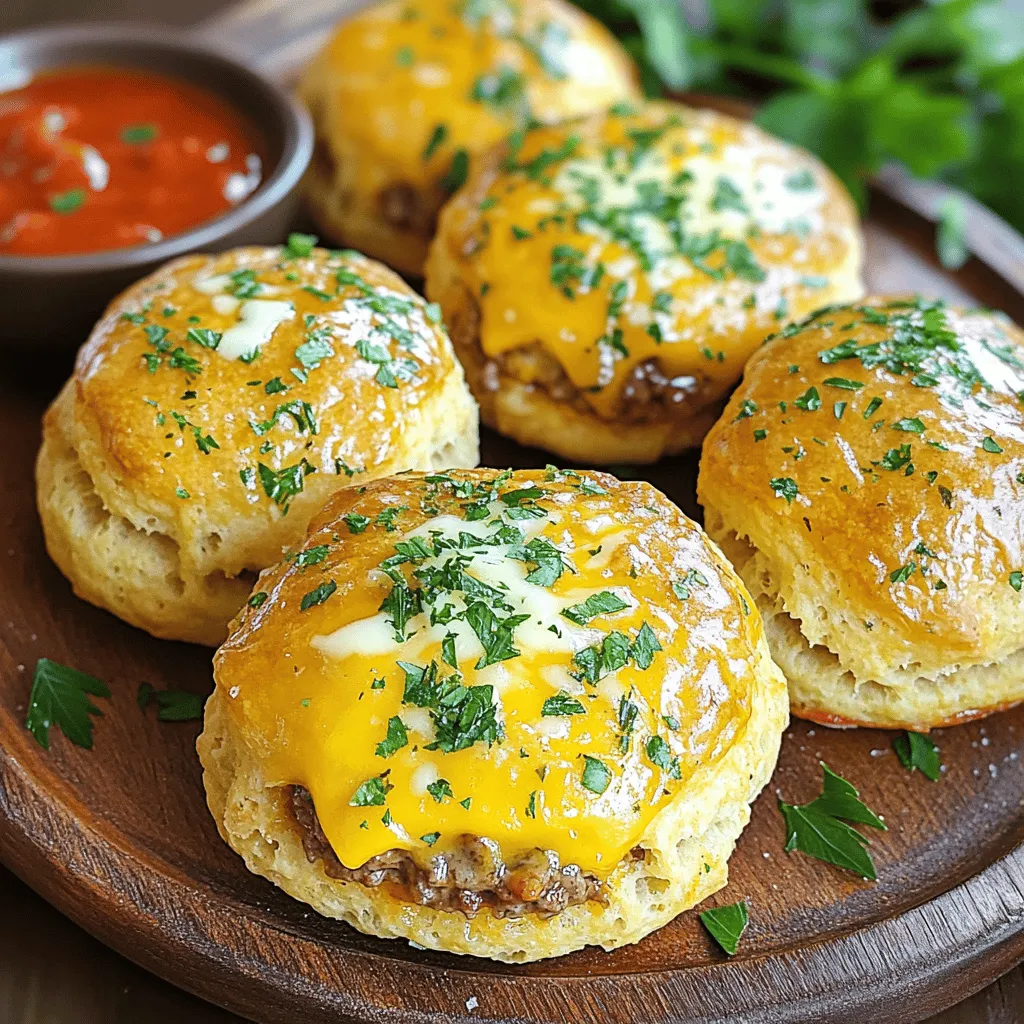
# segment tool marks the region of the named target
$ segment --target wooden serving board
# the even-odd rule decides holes
[[[45,554],[33,499],[33,469],[41,413],[71,366],[66,366],[7,365],[0,388],[0,631],[0,859],[72,919],[129,958],[186,989],[261,1022],[569,1022],[612,1024],[659,1022],[915,1021],[962,1000],[1024,957],[1024,708],[935,734],[948,770],[938,784],[903,770],[891,749],[892,734],[870,730],[835,732],[796,721],[785,736],[778,772],[758,801],[731,863],[731,882],[710,904],[748,900],[751,920],[737,956],[726,960],[690,912],[637,945],[608,954],[594,949],[520,968],[422,951],[403,942],[376,940],[316,914],[250,873],[220,840],[206,808],[194,745],[199,723],[162,724],[135,704],[137,684],[210,691],[210,651],[151,638],[77,599]],[[883,185],[902,199],[877,194],[867,227],[867,280],[871,290],[918,292],[997,307],[1024,323],[1024,239],[985,213],[970,216],[970,237],[977,256],[955,275],[939,269],[933,257],[933,226],[910,207],[927,212],[938,198],[895,174]],[[869,806],[886,817],[890,830],[870,837],[880,880],[872,885],[804,855],[783,853],[784,829],[775,798],[802,803],[820,792],[821,759],[856,785]],[[50,657],[100,677],[114,692],[96,726],[94,750],[75,748],[54,730],[48,754],[23,727],[33,668],[38,657]],[[647,477],[694,516],[695,455],[620,474]],[[542,466],[549,457],[484,432],[483,463],[498,466]],[[256,19],[279,18],[281,8],[267,1],[254,7]],[[284,40],[294,53],[301,32]]]

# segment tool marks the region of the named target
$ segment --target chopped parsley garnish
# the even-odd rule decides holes
[[[611,771],[602,761],[597,758],[587,755],[583,755],[584,765],[581,781],[584,788],[598,795],[602,794],[606,791],[611,780]]]
[[[557,695],[545,699],[542,708],[541,715],[546,717],[585,714],[586,710],[581,702],[564,691],[560,691]]]
[[[601,645],[585,648],[575,653],[573,660],[577,670],[576,677],[594,686],[605,676],[626,666],[632,658],[639,668],[649,668],[655,650],[661,650],[660,645],[656,648],[650,647],[651,639],[657,644],[652,632],[642,640],[643,627],[634,643],[627,635],[619,631],[612,631],[603,638]]]
[[[375,747],[375,755],[384,758],[390,757],[400,749],[408,745],[408,734],[404,723],[400,717],[394,716],[389,719],[385,738]]]
[[[329,545],[318,545],[307,549],[296,556],[295,561],[295,565],[300,568],[304,568],[322,563],[325,559],[329,551]]]
[[[852,785],[821,762],[824,775],[822,794],[806,805],[791,805],[779,800],[779,807],[785,820],[787,831],[786,852],[798,850],[819,860],[847,869],[864,878],[875,881],[877,877],[874,864],[866,849],[870,841],[854,829],[850,823],[863,824],[885,831],[885,823],[865,806]]]
[[[903,418],[892,423],[891,428],[895,430],[910,433],[920,434],[924,432],[925,428],[923,421],[915,417],[913,418]]]
[[[220,333],[209,329],[192,327],[186,332],[186,339],[209,349],[217,349],[222,337]]]
[[[610,591],[603,591],[588,597],[584,602],[564,608],[561,613],[564,617],[580,625],[585,625],[595,617],[616,612],[629,607],[629,604]]]
[[[468,152],[462,148],[458,148],[453,155],[451,163],[441,182],[442,189],[450,195],[459,190],[467,179],[469,168],[469,159]]]
[[[318,239],[316,235],[293,232],[288,236],[285,248],[287,256],[293,258],[300,258],[309,256],[317,243]]]
[[[819,393],[815,387],[811,386],[805,393],[797,398],[794,403],[797,407],[805,411],[817,411],[821,406],[821,401]]]
[[[719,176],[716,181],[714,193],[710,202],[710,209],[715,212],[730,210],[745,214],[749,212],[749,208],[743,200],[742,193],[732,180],[724,176]]]
[[[322,360],[334,355],[334,349],[326,337],[309,335],[305,341],[296,348],[295,357],[306,371],[317,368]]]
[[[337,585],[334,580],[328,580],[303,596],[300,603],[300,610],[305,611],[312,607],[322,604],[326,601],[334,594],[337,589]]]
[[[676,779],[680,778],[680,767],[678,758],[672,756],[670,747],[662,737],[652,736],[645,745],[645,751],[649,760],[655,765]]]
[[[438,123],[434,128],[422,154],[422,159],[424,162],[429,161],[439,148],[445,141],[448,135],[447,125],[443,123]]]
[[[704,575],[695,569],[689,569],[681,580],[673,582],[672,588],[676,596],[681,600],[688,600],[691,595],[691,590],[694,585],[707,586],[709,582]]]
[[[121,130],[120,135],[121,141],[130,145],[140,145],[152,141],[157,138],[158,132],[156,126],[150,123],[140,123],[126,126]]]
[[[365,781],[358,787],[349,802],[349,806],[381,806],[385,805],[386,794],[390,786],[380,777],[374,777]]]
[[[1003,452],[1003,449],[992,437],[988,436],[984,438],[981,446],[984,451],[993,454],[998,454]]]
[[[66,215],[75,212],[86,202],[86,191],[81,188],[73,188],[68,190],[50,195],[48,200],[50,208],[53,212]]]
[[[97,678],[46,658],[40,658],[37,662],[25,722],[25,726],[44,749],[49,750],[49,729],[56,725],[70,741],[86,749],[91,749],[93,744],[93,723],[90,716],[103,714],[90,700],[90,696],[109,698],[111,694],[109,688]]]
[[[769,485],[776,497],[780,497],[785,498],[787,504],[791,504],[794,499],[799,493],[799,489],[796,481],[788,477],[781,477],[770,480]]]
[[[435,781],[427,785],[426,789],[436,803],[442,803],[446,798],[453,799],[453,794],[449,781],[443,778],[440,778]]]
[[[918,567],[914,561],[910,561],[890,573],[889,578],[892,583],[904,583],[911,577]]]
[[[266,494],[281,510],[282,515],[286,515],[289,509],[291,500],[303,490],[305,476],[316,470],[303,458],[299,463],[276,471],[260,462],[257,466],[258,476]]]
[[[342,518],[351,534],[362,534],[373,521],[369,518],[357,513],[348,513]]]

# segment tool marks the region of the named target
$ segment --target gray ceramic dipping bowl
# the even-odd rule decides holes
[[[239,62],[205,48],[186,33],[162,28],[111,23],[55,26],[0,37],[0,92],[22,84],[35,73],[67,67],[95,65],[136,68],[184,80],[224,99],[250,122],[264,145],[263,183],[235,208],[184,233],[143,245],[82,255],[42,256],[0,255],[0,342],[3,348],[44,352],[69,351],[82,343],[109,301],[120,291],[166,261],[192,251],[218,251],[244,244],[272,244],[282,241],[293,218],[299,198],[297,188],[312,153],[313,131],[308,114],[287,92]]]

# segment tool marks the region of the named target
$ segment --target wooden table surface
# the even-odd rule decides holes
[[[5,869],[0,869],[0,1024],[240,1024],[242,1019],[178,990],[109,950],[71,923]],[[197,21],[226,4],[226,0],[129,0],[4,0],[0,5],[0,32],[61,20],[113,19],[154,20],[183,25]],[[929,1024],[1024,1024],[1024,967],[1020,967],[972,998],[930,1020]]]

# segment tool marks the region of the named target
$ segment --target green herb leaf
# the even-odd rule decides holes
[[[907,731],[895,737],[892,744],[899,760],[904,768],[911,771],[918,770],[934,783],[940,779],[941,765],[938,748],[928,735]]]
[[[375,749],[375,755],[384,758],[390,757],[400,749],[408,745],[408,737],[405,725],[401,718],[393,715],[389,720],[385,739],[379,742]]]
[[[365,781],[358,787],[349,802],[349,806],[381,806],[385,805],[386,795],[389,787],[381,777],[374,777]]]
[[[790,505],[799,492],[799,490],[795,480],[787,477],[772,478],[769,485],[776,497],[784,497],[787,503]]]
[[[440,778],[426,786],[427,790],[437,803],[442,803],[445,798],[453,799],[453,793],[449,782],[446,779]]]
[[[287,256],[293,258],[299,258],[308,257],[312,252],[318,241],[318,239],[316,235],[293,232],[288,236],[285,248]]]
[[[597,758],[587,755],[583,755],[584,767],[581,780],[584,788],[598,795],[604,794],[611,780],[611,771],[602,761]]]
[[[821,762],[824,774],[822,795],[805,805],[791,805],[779,800],[779,807],[785,820],[787,829],[786,851],[799,850],[817,859],[844,868],[872,881],[877,877],[873,862],[866,849],[870,842],[848,823],[852,822],[886,830],[885,824],[862,803],[856,788]]]
[[[564,691],[560,691],[557,695],[546,698],[543,704],[541,714],[545,717],[585,714],[586,710],[581,702]]]
[[[564,617],[580,625],[585,625],[594,618],[602,615],[614,613],[629,607],[627,603],[610,591],[603,591],[588,597],[584,602],[564,608],[561,613]]]
[[[137,693],[137,703],[143,711],[155,700],[158,708],[157,717],[159,721],[189,721],[202,719],[206,697],[195,693],[173,689],[157,690],[150,684],[145,682],[139,685]]]
[[[41,747],[49,750],[49,729],[55,724],[71,742],[87,749],[92,749],[93,724],[90,715],[103,715],[88,697],[93,696],[107,698],[111,696],[109,688],[95,677],[46,658],[40,658],[36,665],[25,724]]]
[[[138,145],[152,141],[157,138],[158,133],[156,128],[153,124],[147,123],[140,123],[127,126],[120,132],[120,137],[123,142],[130,145]]]
[[[748,924],[748,908],[745,900],[731,905],[708,910],[700,913],[700,920],[715,941],[727,955],[731,956],[736,953],[740,939]]]
[[[314,606],[322,604],[326,601],[334,594],[337,589],[337,585],[334,580],[328,580],[321,584],[313,590],[305,594],[300,601],[300,611],[305,611]]]
[[[74,188],[62,192],[50,195],[49,200],[49,207],[56,213],[67,215],[79,209],[86,202],[86,191],[81,188]]]

